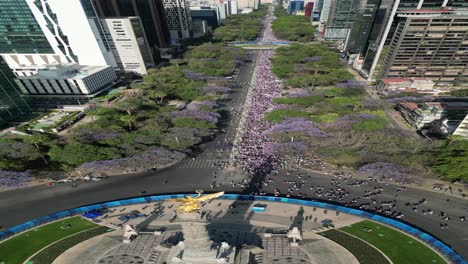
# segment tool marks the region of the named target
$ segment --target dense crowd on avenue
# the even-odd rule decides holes
[[[239,139],[234,141],[234,149],[237,150],[233,158],[236,164],[240,166],[249,173],[259,173],[265,175],[274,168],[278,164],[278,160],[269,153],[267,147],[269,143],[268,137],[265,133],[271,126],[270,122],[264,121],[264,114],[273,108],[273,99],[280,96],[281,88],[278,83],[278,79],[272,72],[272,63],[270,59],[274,54],[274,51],[268,50],[259,53],[253,77],[252,86],[246,99],[246,107],[243,114],[245,115],[240,124]],[[265,28],[259,41],[277,41],[271,29],[272,12],[270,8],[264,22]]]

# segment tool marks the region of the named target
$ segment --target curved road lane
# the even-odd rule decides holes
[[[145,190],[147,195],[155,194],[192,192],[197,189],[210,190],[210,185],[213,180],[211,175],[217,169],[213,168],[201,169],[189,168],[185,169],[177,168],[171,168],[156,173],[146,174],[117,176],[98,182],[81,183],[77,188],[71,188],[72,184],[61,184],[50,187],[40,186],[4,192],[0,193],[0,225],[7,228],[35,218],[63,210],[104,201],[139,196],[141,191]],[[407,190],[399,193],[397,209],[405,214],[404,220],[432,234],[451,246],[466,259],[468,259],[468,227],[467,222],[462,222],[457,218],[461,215],[466,214],[468,205],[466,200],[451,197],[447,203],[447,196],[427,191],[408,188]],[[274,188],[279,188],[283,193],[287,192],[288,185],[283,183],[283,179],[293,179],[294,175],[286,176],[286,172],[281,172],[279,176],[274,177],[275,181],[263,190],[271,194]],[[362,196],[366,190],[373,190],[375,186],[382,186],[377,183],[369,183],[369,185],[352,187],[345,187],[350,193],[346,202],[355,197]],[[330,183],[332,177],[324,175],[310,174],[309,183],[327,188],[335,188]],[[386,201],[395,199],[396,186],[386,185],[382,194],[375,199],[379,201]],[[423,206],[419,206],[418,212],[413,212],[411,208],[404,205],[405,201],[416,202],[425,197],[429,201]],[[438,215],[441,209],[451,217],[448,229],[440,230],[439,223],[444,222]],[[214,189],[218,191],[223,190],[227,192],[241,192],[239,188],[225,184]],[[306,193],[308,197],[314,198],[314,191],[304,187],[301,193]],[[422,215],[421,210],[429,207],[434,211],[434,215]]]

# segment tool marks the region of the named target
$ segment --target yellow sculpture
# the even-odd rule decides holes
[[[182,211],[188,213],[198,212],[200,209],[200,202],[208,201],[209,200],[214,199],[223,195],[224,195],[224,192],[220,192],[203,196],[200,195],[204,192],[200,190],[195,191],[198,195],[197,197],[187,196],[184,198],[169,199],[166,201],[173,202],[177,202],[182,204],[177,208],[177,211]]]

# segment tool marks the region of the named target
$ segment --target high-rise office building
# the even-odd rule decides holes
[[[5,62],[0,58],[0,125],[16,117],[26,113],[30,111],[29,105],[21,95],[19,88],[15,81],[15,76],[11,70]]]
[[[288,14],[296,14],[296,13],[304,10],[304,1],[302,0],[292,0],[290,1],[289,1],[287,10]]]
[[[377,11],[380,5],[381,0],[369,0],[361,2],[362,6],[359,6],[358,9],[356,19],[349,35],[346,48],[347,52],[354,54],[361,54],[367,47],[369,41],[369,37],[373,27],[375,26],[374,21],[376,20],[375,17],[377,15]]]
[[[45,53],[53,54],[54,52],[50,44],[41,27],[35,18],[26,1],[18,0],[2,0],[0,3],[0,37],[0,53],[4,54],[25,53]]]
[[[154,66],[154,62],[144,30],[141,21],[140,17],[126,17],[122,18],[102,19],[105,31],[109,40],[110,46],[119,68],[124,71],[131,72],[135,72],[139,74],[147,74],[147,68]]]
[[[192,33],[191,23],[190,6],[188,0],[163,0],[164,11],[166,20],[170,34],[171,42],[175,42],[180,39],[190,38]]]
[[[37,73],[37,69],[47,64],[76,63],[87,65],[103,66],[110,65],[116,68],[116,63],[104,34],[100,23],[92,9],[85,0],[4,0],[0,2],[2,13],[0,17],[0,39],[5,40],[0,42],[1,55],[17,76],[27,76]]]
[[[396,12],[399,20],[376,80],[387,78],[417,77],[430,79],[438,85],[449,86],[453,85],[458,86],[468,86],[468,10],[464,11],[457,11],[457,9],[451,9],[443,10],[437,9],[433,10],[429,9],[409,9]]]
[[[389,76],[404,76],[423,77],[431,79],[438,85],[462,85],[466,71],[460,71],[458,64],[464,62],[466,36],[468,29],[467,13],[462,10],[468,8],[468,3],[464,0],[383,0],[374,19],[374,25],[369,38],[367,48],[359,56],[364,60],[360,69],[361,74],[372,81],[378,80]],[[396,73],[398,69],[402,69],[406,67],[407,71]],[[421,57],[420,61],[417,57]]]
[[[167,25],[165,19],[164,9],[162,0],[92,0],[95,9],[100,18],[132,17],[140,17],[153,57],[156,62],[159,60],[159,48],[168,48],[170,43],[170,37]]]
[[[251,8],[254,10],[258,9],[260,5],[260,0],[238,0],[238,8],[241,9],[247,9]],[[263,1],[261,2],[266,4],[270,1]]]
[[[361,1],[366,1],[364,0],[330,0],[330,7],[327,22],[326,20],[324,35],[325,39],[330,40],[337,40],[344,41],[347,37],[356,19],[356,13]]]
[[[219,22],[217,14],[217,9],[213,8],[205,7],[191,7],[191,13],[192,19],[204,20],[207,21],[207,25],[213,29],[217,27],[219,24]]]

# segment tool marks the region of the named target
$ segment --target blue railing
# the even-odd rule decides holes
[[[433,236],[399,221],[385,217],[360,210],[321,202],[279,197],[232,194],[225,194],[220,198],[234,200],[251,200],[275,202],[285,203],[324,208],[354,215],[373,220],[393,227],[417,237],[426,243],[439,251],[449,259],[455,263],[460,264],[468,264],[460,255],[447,245]],[[134,198],[119,200],[80,207],[41,217],[24,223],[8,229],[0,233],[0,240],[2,240],[27,230],[65,217],[84,213],[93,210],[121,206],[158,201],[175,198],[181,198],[191,194],[175,194],[171,195],[160,195]]]
[[[238,45],[287,45],[290,43],[287,41],[267,41],[263,42],[259,41],[235,41],[237,42],[232,42],[229,44]]]

